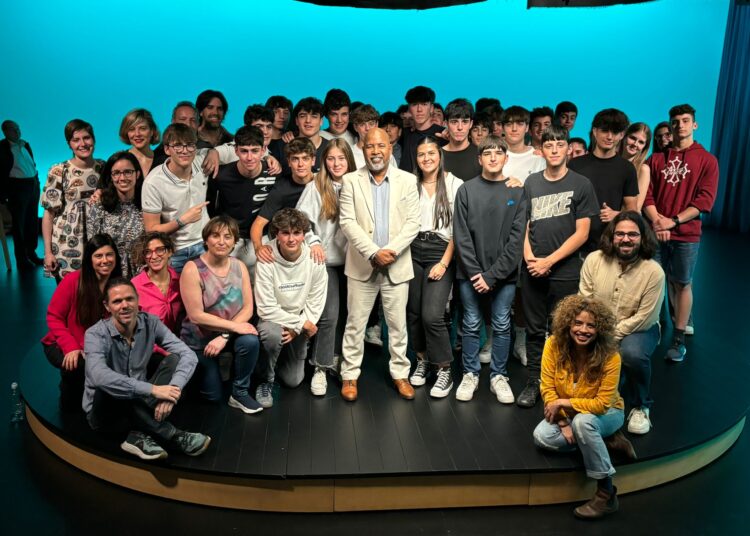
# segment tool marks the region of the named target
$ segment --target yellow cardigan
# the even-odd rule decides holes
[[[613,354],[604,365],[602,377],[594,383],[590,383],[585,377],[581,377],[575,386],[573,373],[562,366],[559,353],[553,343],[555,337],[551,336],[546,342],[543,353],[541,367],[541,381],[540,390],[545,404],[558,399],[570,399],[571,405],[577,412],[601,415],[613,407],[624,410],[624,402],[618,391],[621,365],[621,359],[619,353]]]

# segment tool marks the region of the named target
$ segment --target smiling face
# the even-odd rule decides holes
[[[661,127],[655,131],[654,137],[662,149],[668,147],[672,144],[673,138],[672,132],[669,127]]]
[[[424,176],[428,176],[437,171],[440,164],[441,155],[439,147],[433,143],[426,143],[418,146],[416,156],[417,165],[422,172]]]
[[[541,140],[543,132],[552,124],[552,116],[543,116],[541,117],[535,117],[531,122],[530,129],[532,138],[537,145],[541,144]]]
[[[590,312],[586,311],[581,311],[574,319],[570,327],[570,336],[573,343],[578,347],[588,347],[594,343],[597,333],[596,320]]]
[[[217,258],[225,258],[231,253],[235,245],[235,240],[234,236],[228,227],[223,226],[214,229],[206,238],[206,246],[208,253]]]
[[[132,163],[126,159],[120,159],[112,166],[111,175],[112,181],[116,190],[121,197],[132,198],[139,175],[140,171],[134,168]]]
[[[74,131],[74,133],[69,142],[69,146],[73,152],[74,156],[81,160],[86,160],[94,155],[93,154],[95,144],[92,135],[84,129]]]
[[[95,250],[91,257],[92,265],[97,278],[101,280],[109,277],[115,267],[116,259],[116,255],[114,249],[110,246],[107,245]]]
[[[288,260],[296,260],[299,256],[301,252],[301,245],[304,240],[304,231],[297,229],[285,229],[283,230],[278,230],[276,236],[279,251],[284,258]]]
[[[500,147],[496,147],[494,148],[486,148],[479,156],[479,163],[482,168],[482,176],[488,179],[498,178],[502,173],[503,168],[507,159],[506,152]]]
[[[262,166],[263,148],[256,145],[240,146],[235,146],[235,152],[238,158],[238,163],[242,171],[251,174],[258,172]]]
[[[331,110],[328,114],[327,118],[329,122],[329,128],[330,132],[338,136],[342,135],[347,129],[349,122],[349,115],[350,113],[348,105],[336,110]]]
[[[138,303],[138,296],[134,288],[126,284],[114,286],[109,288],[105,301],[105,308],[110,314],[113,321],[120,331],[126,331],[129,327],[131,328],[137,323]]]
[[[561,140],[550,140],[542,143],[542,155],[545,159],[548,168],[553,168],[561,166],[565,163],[569,148],[568,142]]]
[[[223,103],[218,97],[213,97],[199,115],[201,116],[202,123],[212,128],[219,128],[224,119],[225,111]]]
[[[154,239],[149,241],[143,253],[148,269],[153,273],[158,273],[167,268],[171,257],[172,253],[160,239]]]
[[[626,136],[624,142],[624,156],[629,159],[632,159],[641,154],[646,148],[647,138],[645,133],[642,129],[631,133]]]
[[[189,141],[173,141],[163,147],[165,152],[176,165],[184,169],[189,168],[194,160],[197,146],[195,142]]]
[[[305,137],[310,138],[318,134],[321,128],[323,121],[323,119],[320,114],[302,110],[296,115],[295,122],[299,130],[300,135]]]
[[[181,106],[174,110],[172,121],[174,123],[179,123],[184,124],[188,126],[194,130],[197,130],[198,125],[196,112],[195,109],[190,106]]]
[[[489,134],[489,130],[486,126],[479,124],[473,125],[470,131],[470,140],[475,146],[479,146],[482,140],[484,140]]]
[[[348,162],[346,156],[342,150],[337,147],[333,147],[327,152],[327,156],[325,158],[325,166],[330,176],[335,180],[339,180],[348,170]]]
[[[130,128],[127,133],[129,143],[135,148],[141,150],[145,149],[149,147],[153,136],[153,132],[146,122],[141,121]]]
[[[616,225],[613,236],[612,242],[615,253],[619,260],[626,262],[630,262],[638,256],[640,250],[642,237],[638,226],[635,222],[628,220],[623,220]]]
[[[383,130],[379,128],[374,128],[368,132],[365,138],[363,150],[366,163],[369,170],[375,173],[381,172],[387,169],[392,150],[387,133]]]

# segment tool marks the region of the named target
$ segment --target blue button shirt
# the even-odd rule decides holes
[[[389,241],[389,206],[390,184],[387,175],[379,185],[370,173],[369,175],[371,186],[373,206],[374,222],[373,242],[381,248],[387,245]]]

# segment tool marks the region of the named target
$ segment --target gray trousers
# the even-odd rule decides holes
[[[312,340],[312,350],[311,359],[314,366],[331,370],[335,370],[337,366],[336,356],[341,356],[342,339],[346,320],[346,278],[344,274],[344,266],[330,267],[326,266],[326,270],[328,278],[327,296],[324,308],[317,325],[318,330],[316,335]]]
[[[282,382],[289,387],[296,387],[304,380],[304,367],[308,344],[308,339],[302,334],[298,335],[290,342],[282,345],[282,326],[272,322],[260,320],[257,326],[261,344],[258,368],[260,378],[264,382],[274,383],[277,371]]]

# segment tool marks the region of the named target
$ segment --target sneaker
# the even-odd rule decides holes
[[[255,398],[262,408],[267,409],[273,407],[273,383],[268,382],[264,382],[259,385],[256,390],[255,394]]]
[[[489,336],[482,347],[479,352],[479,360],[481,364],[487,364],[491,363],[492,357],[492,338]]]
[[[684,344],[675,342],[667,351],[665,355],[665,359],[669,361],[676,362],[682,362],[686,354],[686,349]]]
[[[526,336],[525,329],[521,328],[515,328],[515,339],[513,351],[513,355],[520,361],[523,366],[527,366],[526,341]]]
[[[141,432],[135,431],[131,431],[128,435],[125,441],[122,442],[120,446],[122,450],[138,457],[144,460],[154,460],[167,458],[168,454],[160,445],[149,436]]]
[[[530,378],[517,400],[518,407],[531,408],[535,406],[540,395],[540,387],[539,389],[540,380]]]
[[[178,431],[174,436],[173,441],[177,446],[181,452],[189,456],[199,456],[207,449],[211,442],[211,438],[205,434],[182,431]]]
[[[450,367],[443,368],[440,368],[437,373],[437,379],[430,391],[430,396],[437,398],[442,398],[447,396],[453,388],[453,382]]]
[[[689,324],[685,326],[684,334],[687,336],[693,336],[694,334],[694,326]]]
[[[319,396],[324,396],[327,391],[327,380],[326,369],[317,366],[311,380],[310,389],[312,395]]]
[[[229,397],[228,403],[229,407],[235,408],[240,410],[246,414],[253,414],[262,411],[263,407],[258,402],[248,395],[233,395]]]
[[[383,343],[381,337],[381,327],[378,323],[377,325],[367,328],[365,332],[365,342],[378,346],[382,347]]]
[[[478,391],[479,383],[479,379],[478,375],[471,373],[464,373],[463,378],[456,392],[456,399],[460,401],[468,401],[472,400],[474,392]]]
[[[652,426],[650,419],[649,410],[648,408],[633,408],[630,412],[628,418],[628,424],[627,429],[629,433],[642,435],[648,433]]]
[[[426,379],[429,373],[429,365],[427,360],[418,359],[414,371],[410,377],[409,381],[413,387],[422,386],[426,383]]]
[[[490,379],[490,392],[496,395],[498,402],[505,404],[511,404],[516,401],[508,381],[508,377],[501,375],[497,375]]]

